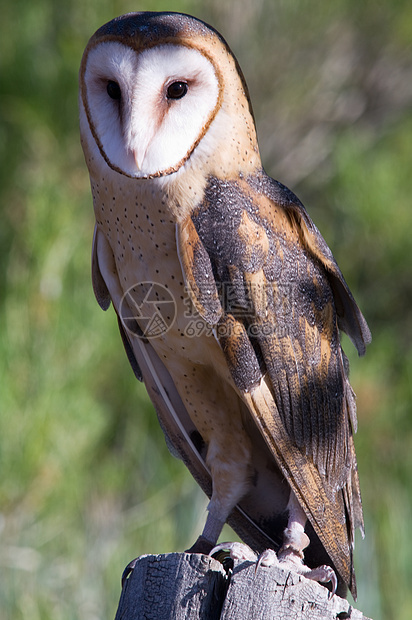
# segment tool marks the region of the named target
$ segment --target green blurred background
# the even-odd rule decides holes
[[[366,521],[366,540],[357,539],[356,558],[359,597],[357,607],[375,620],[412,618],[412,400],[411,318],[412,58],[412,4],[410,0],[308,2],[304,0],[174,0],[164,1],[64,0],[2,0],[0,8],[0,211],[0,617],[5,620],[94,620],[115,617],[122,569],[135,555],[182,550],[192,543],[203,525],[206,501],[182,464],[170,457],[144,389],[134,378],[123,352],[112,310],[103,314],[93,298],[89,267],[93,218],[88,176],[78,140],[77,74],[82,52],[91,34],[105,21],[132,10],[173,10],[191,13],[211,23],[225,36],[244,70],[254,106],[265,170],[297,192],[329,243],[371,327],[374,339],[364,359],[358,360],[351,344],[344,340],[352,367],[352,383],[358,397],[359,430],[356,441]]]

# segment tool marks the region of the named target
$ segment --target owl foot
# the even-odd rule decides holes
[[[268,567],[278,564],[282,567],[302,575],[309,579],[323,583],[331,583],[332,587],[329,596],[330,599],[335,594],[337,587],[337,577],[335,572],[330,566],[322,565],[312,569],[306,566],[303,561],[302,553],[296,550],[290,545],[282,547],[278,555],[273,549],[267,549],[258,556],[253,551],[249,546],[239,542],[226,542],[215,546],[209,553],[210,557],[222,551],[228,551],[231,559],[235,561],[248,561],[256,563],[255,573],[262,566]]]
[[[220,551],[228,551],[231,559],[239,561],[244,561],[257,562],[257,556],[250,547],[243,543],[237,542],[226,542],[216,545],[209,553],[209,555],[212,556]]]
[[[310,540],[304,531],[307,520],[306,516],[296,497],[292,491],[291,491],[288,503],[288,524],[283,533],[283,544],[277,555],[277,559],[281,565],[302,575],[309,579],[323,583],[331,582],[330,599],[335,593],[338,585],[336,573],[331,567],[324,565],[311,569],[304,564],[304,550],[308,547]]]
[[[277,555],[277,559],[282,567],[292,570],[304,576],[309,579],[323,583],[331,583],[331,589],[329,593],[329,599],[332,598],[336,591],[338,583],[335,571],[329,565],[322,565],[312,569],[305,565],[303,561],[303,553],[289,544],[283,546]],[[275,556],[275,552],[269,549],[261,555],[273,553]]]

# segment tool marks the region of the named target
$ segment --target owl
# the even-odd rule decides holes
[[[229,523],[248,547],[260,554],[259,562],[279,562],[342,593],[348,587],[356,597],[353,553],[355,528],[364,529],[353,435],[357,426],[355,398],[348,379],[348,363],[340,344],[340,329],[346,332],[361,356],[371,338],[369,329],[331,252],[297,196],[263,171],[248,88],[236,59],[222,36],[208,24],[184,14],[143,12],[122,16],[101,27],[91,38],[85,50],[80,69],[80,116],[81,140],[90,177],[96,223],[92,251],[92,280],[97,301],[105,311],[113,303],[125,351],[137,378],[145,383],[171,452],[182,459],[210,500],[204,529],[190,551],[208,553],[215,546],[225,522]]]

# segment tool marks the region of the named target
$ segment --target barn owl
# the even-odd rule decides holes
[[[283,185],[269,177],[262,168],[251,104],[242,71],[222,35],[202,21],[184,14],[143,12],[124,15],[101,27],[89,40],[80,67],[80,120],[82,145],[90,176],[96,222],[92,255],[92,278],[97,301],[104,310],[114,305],[126,354],[138,379],[144,381],[172,453],[180,457],[210,499],[204,530],[190,550],[208,553],[215,545],[226,521],[247,545],[261,555],[258,562],[278,561],[313,578],[356,594],[353,559],[354,529],[364,527],[353,436],[357,428],[355,398],[348,379],[348,365],[340,343],[340,329],[346,332],[361,356],[370,340],[370,331],[329,249],[298,198]]]

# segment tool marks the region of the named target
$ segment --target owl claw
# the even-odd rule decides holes
[[[282,550],[279,555],[279,560],[280,564],[300,574],[308,579],[322,583],[331,583],[331,589],[328,598],[331,599],[336,592],[338,583],[335,571],[329,565],[322,565],[312,569],[305,565],[299,555],[292,549],[289,548],[285,550]]]
[[[122,590],[124,587],[125,583],[134,569],[137,562],[138,558],[136,558],[130,562],[125,568],[122,575],[121,582]]]
[[[255,574],[260,566],[270,567],[275,564],[278,564],[279,562],[276,552],[272,549],[267,549],[262,552],[259,556],[257,561],[255,570]]]
[[[313,569],[309,569],[309,572],[303,573],[306,578],[323,583],[331,583],[331,589],[329,592],[328,598],[329,600],[333,597],[336,592],[338,583],[336,573],[330,566],[326,565],[322,565]]]
[[[243,543],[237,542],[225,542],[217,545],[210,551],[209,556],[212,556],[216,553],[223,550],[228,550],[231,559],[241,561],[247,561],[256,562],[257,556],[250,547]]]
[[[222,551],[228,551],[231,559],[239,561],[249,561],[255,563],[255,575],[260,566],[268,567],[279,564],[300,574],[308,579],[322,583],[326,583],[330,582],[332,587],[327,598],[331,599],[336,592],[338,583],[335,571],[329,565],[322,565],[312,569],[306,566],[301,559],[297,557],[295,553],[289,552],[283,552],[280,559],[273,549],[267,549],[258,556],[253,551],[250,547],[243,543],[237,542],[225,542],[217,545],[209,552],[209,556],[213,556]]]

